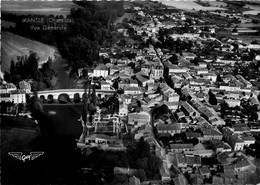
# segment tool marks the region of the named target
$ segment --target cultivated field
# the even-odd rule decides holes
[[[69,14],[71,8],[75,8],[80,7],[71,1],[54,1],[50,2],[46,1],[34,1],[32,2],[28,1],[24,2],[20,1],[3,1],[2,4],[1,11],[4,12],[12,12],[18,14],[24,14],[22,15],[29,14],[34,14],[47,15],[51,14],[56,15],[61,15],[65,16]]]
[[[48,57],[54,58],[54,56],[55,48],[26,38],[13,34],[9,32],[2,32],[1,38],[1,42],[2,46],[1,50],[2,56],[1,54],[2,67],[2,71],[9,71],[10,67],[10,63],[11,59],[16,60],[17,56],[29,55],[29,51],[32,51],[37,52],[40,58],[40,64],[43,63],[48,60]]]
[[[218,1],[208,1],[210,5],[210,6],[217,7],[223,6],[224,7],[228,5],[224,2]]]
[[[171,1],[163,0],[159,0],[159,1],[168,6],[173,6],[177,8],[178,9],[189,10],[193,10],[200,11],[198,10],[208,11],[206,10],[210,11],[219,10],[223,10],[226,8],[214,7],[205,7],[200,5],[193,1]]]
[[[244,14],[250,14],[255,15],[260,14],[260,5],[254,5],[246,4],[245,8],[246,7],[247,7],[253,10],[246,11],[242,13]]]
[[[116,21],[115,20],[115,24],[120,23],[122,23],[123,19],[125,18],[129,20],[133,19],[134,17],[133,13],[125,13],[122,17],[118,17]]]

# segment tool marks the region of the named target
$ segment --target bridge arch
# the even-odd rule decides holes
[[[49,103],[53,103],[54,101],[53,95],[51,94],[50,93],[47,97],[48,104]]]
[[[62,93],[58,95],[58,101],[59,103],[63,103],[63,104],[71,102],[69,95],[65,93]]]
[[[75,93],[73,98],[74,102],[75,103],[79,103],[81,101],[80,94],[79,93]]]
[[[46,103],[48,101],[46,100],[44,95],[40,95],[40,100],[42,103]]]

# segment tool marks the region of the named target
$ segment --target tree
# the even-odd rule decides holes
[[[128,23],[128,19],[126,18],[125,18],[121,21],[124,23]]]
[[[175,54],[173,54],[169,59],[169,61],[173,64],[179,65],[178,64],[178,56]]]
[[[231,31],[234,33],[237,33],[238,32],[237,28],[235,28]]]
[[[73,98],[75,103],[79,103],[80,101],[80,96],[77,92],[75,95],[74,93],[74,98]]]
[[[149,159],[150,155],[150,148],[149,144],[145,141],[143,137],[142,136],[139,140],[139,142],[137,144],[136,150],[136,154],[137,158],[141,158],[141,159],[145,157],[148,157]]]
[[[27,61],[27,65],[26,65],[30,76],[34,79],[32,80],[36,80],[36,78],[39,82],[40,80],[40,76],[38,70],[38,65],[39,57],[37,53],[31,51]]]
[[[136,175],[140,180],[142,182],[146,180],[146,175],[144,170],[142,169],[138,169],[138,173]]]
[[[137,161],[137,167],[138,169],[142,169],[147,170],[148,166],[148,157],[145,157],[141,158],[140,160],[140,157]]]
[[[14,61],[12,58],[10,66],[10,73],[11,75],[15,75],[16,73],[15,74],[16,70]]]
[[[208,95],[209,93],[209,103],[212,105],[217,105],[217,100],[215,96],[211,91],[210,89]]]
[[[216,80],[218,82],[223,82],[223,81],[220,75],[218,73]]]

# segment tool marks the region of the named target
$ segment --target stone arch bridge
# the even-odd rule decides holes
[[[50,95],[54,98],[53,99],[57,100],[61,94],[67,94],[71,100],[72,99],[74,98],[74,95],[78,94],[81,99],[85,91],[85,89],[60,89],[58,90],[53,90],[39,91],[37,92],[38,96],[38,97],[42,97],[42,96],[46,99],[48,99],[49,94]],[[96,95],[101,97],[101,98],[106,96],[104,95],[112,95],[117,92],[115,91],[117,90],[106,90],[96,89]],[[92,93],[92,89],[90,89],[91,94]],[[87,89],[87,92],[89,92],[89,89]],[[29,94],[32,96],[33,94],[34,93]]]

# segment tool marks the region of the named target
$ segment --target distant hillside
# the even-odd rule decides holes
[[[2,71],[9,71],[10,67],[10,62],[12,59],[16,61],[17,56],[29,55],[29,51],[32,51],[37,52],[40,58],[40,63],[47,61],[48,57],[50,57],[54,58],[54,56],[55,48],[26,38],[13,34],[9,32],[2,32],[1,35],[1,42],[2,46],[1,51],[2,57],[1,55],[2,67]]]
[[[79,6],[77,5],[71,1],[52,1],[51,3],[47,1],[34,1],[32,2],[28,1],[25,3],[21,1],[2,1],[1,7],[1,11],[4,12],[10,12],[18,14],[24,14],[22,15],[29,14],[34,14],[47,15],[51,14],[56,15],[63,15],[65,16],[69,14],[71,8],[76,8]]]

